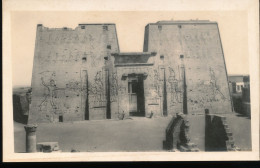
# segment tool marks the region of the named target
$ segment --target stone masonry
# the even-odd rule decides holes
[[[195,144],[190,142],[189,131],[189,126],[190,128],[189,122],[186,118],[186,116],[182,114],[177,114],[177,116],[175,117],[173,117],[168,126],[166,129],[166,138],[164,142],[163,140],[163,149],[166,150],[178,151],[185,152],[198,152],[199,150]]]
[[[200,113],[206,108],[217,113],[228,113],[232,111],[228,85],[226,68],[219,30],[217,23],[203,20],[191,20],[189,21],[160,21],[156,23],[149,23],[145,28],[144,47],[142,52],[132,52],[126,53],[120,52],[115,24],[108,23],[100,24],[79,24],[75,29],[67,28],[48,28],[38,24],[37,28],[32,83],[32,101],[30,108],[28,123],[52,122],[63,122],[87,120],[97,120],[117,118],[122,112],[126,116],[148,116],[152,113],[156,116],[167,116],[182,112],[186,114]]]
[[[241,150],[237,147],[236,146],[233,137],[233,135],[228,126],[226,121],[226,117],[209,113],[208,109],[206,109],[205,112],[205,137],[205,151],[237,151]]]

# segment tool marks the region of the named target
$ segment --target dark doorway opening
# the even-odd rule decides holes
[[[143,76],[141,75],[137,75],[139,76],[129,76],[128,86],[129,102],[129,115],[132,116],[145,116],[145,108],[144,91],[144,87]]]
[[[59,122],[63,122],[63,116],[61,114],[59,117]]]

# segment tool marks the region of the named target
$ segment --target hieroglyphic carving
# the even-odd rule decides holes
[[[45,62],[46,63],[65,63],[75,61],[79,61],[81,59],[81,55],[83,55],[83,52],[82,52],[75,48],[74,50],[70,50],[66,48],[65,48],[59,52],[55,48],[51,47],[49,52],[46,53],[46,56],[42,54],[39,54],[38,59]],[[93,56],[92,54],[93,58],[95,58],[94,54]],[[85,57],[86,53],[84,53],[84,55]]]
[[[112,74],[111,89],[111,99],[110,97],[111,101],[110,99],[111,102],[115,102],[118,95],[118,88],[119,90],[118,81],[118,77],[116,72],[115,72],[113,73]]]
[[[74,35],[73,42],[75,43],[79,42],[79,35],[75,33]]]
[[[182,81],[177,79],[176,80],[176,75],[174,70],[172,70],[174,69],[170,67],[168,68],[170,73],[168,81],[170,84],[170,89],[171,101],[171,105],[173,106],[178,103],[181,103],[182,101],[182,91],[181,87]]]
[[[210,67],[209,69],[210,73],[210,82],[212,91],[214,96],[214,100],[217,100],[220,95],[220,97],[223,101],[224,100],[226,99],[224,95],[220,90],[220,88],[217,84],[217,79],[216,79],[214,70]]]
[[[81,91],[81,83],[78,81],[73,80],[69,81],[66,85],[66,90],[72,91],[78,93],[78,95]]]
[[[96,55],[92,52],[90,52],[91,61],[91,65],[92,67],[96,67],[97,63],[96,65]]]
[[[105,103],[104,88],[104,87],[102,75],[102,71],[98,71],[95,76],[94,81],[94,83],[91,83],[90,81],[90,88],[89,93],[90,91],[90,97],[91,95],[94,99],[93,102],[95,107],[96,106],[100,106],[104,101]]]
[[[127,91],[126,87],[122,86],[123,85],[119,85],[118,90],[118,94],[121,95],[125,95]]]
[[[156,89],[155,92],[156,90],[157,97],[161,94],[159,93],[160,91],[160,79],[158,71],[155,69],[154,72],[154,76],[153,80],[154,78],[153,82],[154,88]]]
[[[192,111],[193,110],[203,109],[207,108],[206,105],[211,106],[213,102],[226,101],[227,99],[221,91],[219,86],[217,83],[217,78],[216,78],[214,70],[210,67],[209,70],[209,80],[202,80],[197,83],[193,88],[201,94],[198,94],[192,98],[189,98],[188,100],[190,103]],[[192,88],[188,91],[193,92]]]

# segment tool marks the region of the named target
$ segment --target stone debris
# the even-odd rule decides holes
[[[241,149],[236,146],[234,140],[233,135],[227,124],[226,117],[218,115],[212,114],[210,114],[208,109],[206,109],[205,112],[205,150],[208,151],[240,151]]]
[[[37,145],[37,152],[50,153],[57,152],[61,152],[60,148],[59,147],[58,142],[38,142]]]
[[[190,142],[189,133],[189,126],[190,128],[189,122],[184,114],[177,114],[177,117],[173,117],[168,126],[166,129],[166,139],[167,140],[163,141],[163,149],[175,152],[175,151],[186,152],[198,152],[200,151],[197,146],[193,143]]]
[[[71,150],[72,154],[74,152],[81,152],[79,150],[73,149]]]

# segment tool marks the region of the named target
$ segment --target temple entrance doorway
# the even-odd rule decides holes
[[[145,109],[144,92],[144,84],[143,80],[144,80],[142,75],[129,75],[128,78],[128,87],[129,105],[129,115],[132,116],[145,116]]]

